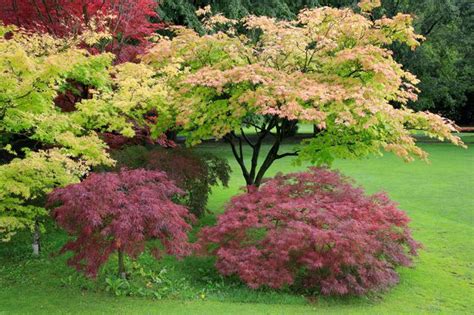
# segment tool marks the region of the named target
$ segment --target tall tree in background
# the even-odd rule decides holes
[[[474,90],[473,69],[474,61],[473,57],[474,41],[472,34],[474,30],[473,17],[474,5],[462,0],[447,0],[443,1],[431,0],[414,1],[394,0],[385,0],[382,7],[377,14],[391,16],[399,12],[406,12],[415,15],[415,27],[426,39],[416,51],[410,51],[399,45],[394,45],[393,49],[397,60],[402,63],[421,80],[419,87],[421,91],[419,101],[410,103],[411,108],[434,111],[454,120],[459,124],[465,125],[474,124]]]
[[[136,1],[120,0],[82,0],[78,1],[62,0],[46,0],[42,1],[32,0],[0,0],[0,18],[6,24],[13,24],[37,31],[38,30],[58,36],[71,35],[81,33],[98,23],[102,23],[113,35],[112,40],[106,43],[104,48],[117,56],[116,62],[120,62],[132,60],[139,54],[143,53],[147,43],[146,38],[162,25],[150,21],[150,18],[157,18],[156,9],[157,3],[153,0],[140,0]]]

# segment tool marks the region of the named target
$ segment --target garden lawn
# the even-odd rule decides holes
[[[309,299],[289,291],[250,290],[235,279],[222,279],[214,269],[212,260],[192,257],[178,262],[169,257],[156,264],[157,268],[166,268],[170,278],[185,284],[162,300],[133,297],[115,297],[98,283],[78,277],[75,271],[65,266],[65,256],[52,256],[65,241],[65,234],[52,228],[45,238],[43,259],[33,259],[29,257],[28,235],[20,235],[11,243],[0,243],[0,314],[24,313],[56,313],[185,314],[306,314],[313,313],[342,314],[417,314],[424,313],[473,314],[474,308],[474,147],[464,150],[447,144],[435,143],[426,143],[420,145],[430,153],[430,165],[419,161],[407,164],[393,156],[375,157],[358,161],[337,161],[334,166],[345,174],[353,177],[371,193],[381,190],[388,192],[412,218],[411,226],[415,238],[425,245],[413,268],[400,268],[400,284],[386,293],[357,298],[353,297],[341,298],[316,297]],[[240,172],[232,159],[229,148],[221,143],[205,143],[198,148],[229,158],[234,171],[229,188],[215,188],[208,207],[215,213],[222,212],[224,203],[238,191],[243,182]],[[278,172],[290,172],[304,170],[306,166],[295,166],[290,159],[281,159],[270,169],[268,176]],[[202,219],[201,224],[211,224],[215,219],[212,214]],[[463,137],[470,146],[474,146],[474,135],[470,134]],[[286,149],[291,150],[294,145],[286,145]]]

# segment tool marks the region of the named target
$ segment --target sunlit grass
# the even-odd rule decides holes
[[[52,256],[66,239],[62,232],[50,232],[45,239],[45,256],[41,259],[29,259],[28,235],[19,236],[12,244],[0,244],[0,314],[21,313],[130,313],[186,314],[307,314],[313,312],[341,314],[346,313],[370,314],[474,313],[472,298],[474,294],[474,188],[474,152],[472,148],[466,150],[439,143],[430,143],[420,145],[430,153],[430,165],[419,161],[407,164],[391,155],[355,161],[337,161],[334,167],[353,177],[370,192],[385,190],[412,218],[411,225],[415,238],[423,243],[425,247],[417,260],[414,268],[400,268],[401,283],[387,293],[361,298],[315,298],[311,303],[305,298],[286,291],[250,290],[234,279],[221,280],[213,267],[212,259],[190,258],[180,262],[167,258],[156,266],[170,269],[170,278],[185,278],[189,286],[184,295],[157,301],[149,299],[123,297],[116,298],[95,288],[85,290],[74,284],[68,286],[63,280],[69,275],[75,275],[75,271],[65,266],[65,257]],[[227,146],[219,143],[207,143],[200,146],[199,150],[206,150],[228,158],[234,170],[229,188],[215,188],[208,207],[215,213],[222,212],[226,201],[239,191],[244,182]],[[281,159],[271,168],[269,173],[299,171],[307,166],[295,166],[290,159]],[[211,224],[214,220],[214,215],[210,214],[200,224]],[[474,142],[473,134],[464,136],[466,142]]]

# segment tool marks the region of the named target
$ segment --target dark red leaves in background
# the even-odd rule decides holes
[[[144,52],[147,45],[146,37],[152,34],[164,25],[150,21],[158,16],[155,11],[157,4],[154,0],[138,0],[134,1],[124,0],[80,0],[76,1],[68,0],[0,0],[0,18],[6,24],[14,24],[30,30],[46,32],[59,36],[72,35],[83,32],[84,27],[89,27],[94,18],[101,20],[106,20],[106,24],[113,36],[113,41],[106,45],[105,50],[114,53],[117,57],[116,62],[134,61],[136,56]]]

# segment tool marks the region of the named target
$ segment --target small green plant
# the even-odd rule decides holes
[[[155,270],[150,266],[135,261],[127,260],[127,267],[129,271],[127,279],[119,277],[114,274],[109,273],[114,271],[112,269],[104,268],[105,278],[105,290],[116,296],[132,296],[147,297],[157,299],[165,298],[173,295],[176,296],[189,295],[186,293],[191,290],[186,278],[174,279],[171,274],[174,270],[166,268]],[[201,292],[194,292],[190,296],[199,296]]]
[[[130,284],[127,279],[124,279],[120,277],[118,277],[114,275],[115,276],[110,276],[106,278],[105,283],[106,281],[106,290],[107,292],[111,292],[116,296],[130,295]]]

